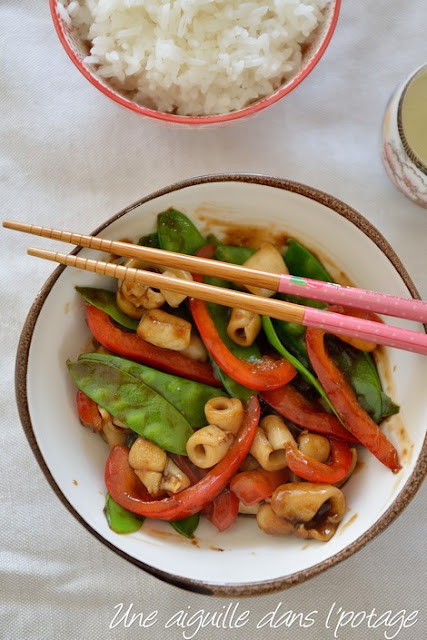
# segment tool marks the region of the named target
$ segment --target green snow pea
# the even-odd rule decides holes
[[[171,208],[166,211],[159,214],[157,220],[157,229],[160,248],[164,250],[192,255],[196,254],[199,249],[206,244],[206,241],[192,222],[188,217],[176,209]]]
[[[350,345],[343,342],[333,336],[327,336],[327,347],[332,359],[344,374],[354,390],[359,403],[376,423],[380,422],[382,419],[399,411],[399,407],[383,392],[380,379],[374,362],[370,354],[356,349]]]
[[[227,333],[227,329],[229,317],[229,309],[221,305],[214,303],[207,303],[208,309],[220,337],[228,349],[237,357],[242,360],[253,361],[260,359],[261,355],[259,348],[255,342],[250,346],[246,347],[238,345],[231,340]],[[216,374],[226,390],[231,396],[236,397],[246,402],[253,392],[234,380],[224,372],[211,360]],[[207,277],[205,282],[214,286],[229,288],[229,283],[222,279]]]
[[[397,414],[400,410],[400,406],[393,402],[391,398],[382,390],[381,396],[382,402],[382,418],[384,419],[393,415]]]
[[[288,239],[287,249],[284,255],[284,261],[291,275],[331,282],[332,278],[318,259],[306,248],[296,240]],[[306,329],[301,325],[278,320],[273,323],[281,340],[290,353],[298,358],[308,370],[313,370],[308,358],[305,340],[305,335]],[[324,308],[324,303],[295,296],[284,296],[285,299],[298,304],[302,304],[312,306],[318,308]]]
[[[106,497],[105,506],[104,510],[107,520],[109,526],[115,533],[124,534],[132,533],[140,529],[144,521],[144,518],[133,513],[124,508],[114,501],[112,497],[107,492]]]
[[[154,232],[141,237],[140,237],[138,241],[138,245],[150,247],[155,248],[160,248],[159,240],[157,232]]]
[[[283,346],[274,328],[271,318],[264,316],[262,319],[263,329],[270,344],[285,358],[292,364],[305,381],[315,388],[326,404],[337,417],[341,421],[332,404],[322,387],[318,379],[314,376],[312,372],[305,367],[302,363]]]
[[[186,455],[186,443],[193,432],[191,426],[184,416],[171,404],[163,397],[146,385],[141,379],[108,364],[83,359],[76,362],[67,362],[68,369],[76,385],[99,405],[125,424],[129,428],[166,450],[177,454]]]
[[[131,318],[122,312],[117,305],[115,292],[107,290],[89,287],[80,287],[76,286],[75,289],[84,300],[89,303],[108,314],[111,318],[121,325],[128,329],[135,331],[138,326],[139,321]]]
[[[171,526],[180,534],[187,538],[192,538],[194,533],[198,526],[200,517],[198,512],[180,521],[170,522]]]
[[[281,341],[288,351],[300,361],[307,370],[313,371],[311,364],[308,357],[305,339],[306,329],[304,326],[289,322],[278,320],[274,320],[274,327]]]
[[[207,237],[206,238],[206,244],[220,245],[221,243],[220,241],[214,233],[208,233]]]
[[[217,259],[221,261],[241,265],[248,260],[256,251],[253,249],[242,247],[226,245],[219,245],[216,250],[214,256]]]
[[[290,274],[313,279],[329,282],[333,281],[329,273],[318,259],[304,246],[295,240],[289,239],[287,243],[287,249],[284,255],[284,260],[288,269]]]
[[[204,408],[207,401],[222,394],[220,390],[204,384],[162,372],[144,365],[133,362],[113,355],[97,353],[84,353],[79,356],[79,362],[98,362],[114,367],[139,379],[146,385],[162,396],[180,412],[194,429],[203,427],[206,423]]]
[[[393,402],[391,398],[383,391],[377,368],[374,360],[371,354],[363,351],[363,354],[372,371],[372,375],[376,382],[376,385],[379,387],[381,395],[381,402],[382,408],[381,415],[381,419],[384,419],[399,412],[401,408],[397,404]]]
[[[239,399],[243,402],[247,402],[254,391],[251,390],[245,387],[236,381],[223,371],[214,360],[210,358],[211,363],[216,376],[219,380],[228,394],[232,397],[235,397]]]

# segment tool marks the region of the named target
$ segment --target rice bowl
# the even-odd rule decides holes
[[[219,114],[230,114],[253,107],[263,108],[259,102],[269,96],[272,102],[282,96],[283,85],[291,84],[286,93],[308,73],[316,62],[307,53],[313,48],[316,56],[323,53],[335,25],[339,4],[321,0],[287,0],[264,3],[215,2],[179,0],[173,3],[117,0],[59,0],[53,13],[58,32],[65,47],[69,44],[74,51],[68,53],[80,68],[74,56],[76,35],[88,47],[83,55],[77,54],[88,76],[95,73],[103,85],[109,85],[114,93],[123,97],[122,103],[129,101],[142,107],[137,111],[150,110],[182,116],[214,117]],[[314,41],[325,28],[327,38],[318,52]],[[63,42],[71,37],[68,32],[74,31],[74,43]],[[333,10],[332,24],[328,21]],[[301,77],[292,84],[302,71]]]

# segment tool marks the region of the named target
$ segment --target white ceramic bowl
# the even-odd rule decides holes
[[[17,361],[17,395],[21,418],[34,452],[50,484],[66,506],[99,540],[135,564],[167,581],[199,592],[233,596],[268,592],[285,588],[308,578],[351,555],[388,525],[413,497],[425,473],[427,448],[424,442],[427,411],[425,384],[427,377],[427,358],[396,350],[386,352],[393,377],[385,386],[402,408],[400,416],[391,419],[385,430],[399,450],[404,469],[395,476],[365,450],[361,452],[362,468],[344,487],[349,510],[335,536],[327,543],[264,535],[252,518],[239,518],[230,530],[220,534],[207,520],[197,529],[197,546],[172,531],[166,523],[146,521],[139,533],[119,536],[109,529],[103,513],[105,490],[103,476],[108,449],[97,436],[79,424],[75,402],[76,390],[65,368],[66,358],[76,358],[88,337],[81,303],[74,291],[74,285],[113,286],[109,279],[60,266],[48,280],[31,309],[22,334]],[[197,178],[179,183],[149,196],[130,206],[106,222],[97,232],[110,239],[135,238],[153,230],[157,213],[171,206],[183,211],[203,227],[211,219],[248,225],[263,223],[272,231],[283,230],[315,249],[346,275],[358,286],[405,296],[418,295],[403,266],[384,238],[359,214],[343,203],[321,192],[292,182],[260,176],[227,175]],[[409,326],[407,322],[395,321],[400,326]],[[81,250],[82,257],[90,254],[87,250]]]

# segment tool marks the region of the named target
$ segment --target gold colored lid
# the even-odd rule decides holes
[[[417,167],[421,171],[427,175],[427,64],[419,69],[411,76],[402,93],[398,107],[398,130],[404,148],[409,158]]]

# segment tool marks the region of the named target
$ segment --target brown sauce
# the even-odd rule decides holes
[[[366,463],[358,458],[355,468],[352,474],[353,475],[360,472],[366,465]]]
[[[406,465],[411,461],[414,449],[414,445],[399,413],[384,420],[381,424],[383,430],[397,448],[401,464]],[[392,398],[396,396],[395,388],[392,373],[395,371],[396,367],[391,368],[386,350],[383,346],[378,346],[373,353],[384,391]]]
[[[225,209],[209,203],[205,203],[196,208],[195,214],[203,225],[203,232],[207,234],[213,232],[217,233],[224,244],[253,248],[258,248],[262,242],[270,242],[283,249],[286,245],[289,235],[280,225],[271,224],[267,227],[253,224],[244,225],[227,221],[216,216],[222,215],[230,218],[233,213],[233,209]],[[296,238],[324,265],[338,283],[344,286],[355,286],[345,273],[338,269],[326,252],[312,245],[305,239]]]
[[[195,537],[189,539],[172,530],[166,531],[158,529],[154,526],[150,526],[149,522],[150,523],[156,521],[147,521],[144,527],[144,533],[150,536],[159,540],[172,540],[175,542],[179,542],[182,544],[190,544],[198,548],[200,548],[199,540]]]
[[[383,429],[385,433],[395,445],[398,449],[400,462],[403,466],[408,465],[412,459],[414,448],[414,444],[410,437],[401,417],[399,414],[398,414],[383,421]]]
[[[92,353],[95,349],[94,344],[94,340],[92,336],[89,336],[83,346],[80,350],[80,353]]]
[[[341,534],[350,526],[354,523],[358,516],[358,515],[356,512],[348,521],[343,524],[340,525],[338,531],[339,534]]]
[[[183,543],[189,542],[187,541],[189,540],[185,538],[177,533],[173,531],[164,531],[151,526],[144,526],[145,533],[146,533],[153,537],[158,539],[169,540],[173,539],[174,541],[178,540]]]
[[[209,211],[209,205],[200,205],[196,211],[199,219],[203,224],[203,232],[208,233],[214,230],[219,235],[222,242],[227,245],[231,245],[243,247],[258,248],[262,242],[269,242],[279,247],[285,247],[288,235],[281,230],[275,225],[269,225],[269,227],[254,225],[250,224],[246,225],[225,221],[213,216],[212,214],[219,215],[218,207],[214,210]],[[228,210],[227,215],[231,215]]]

